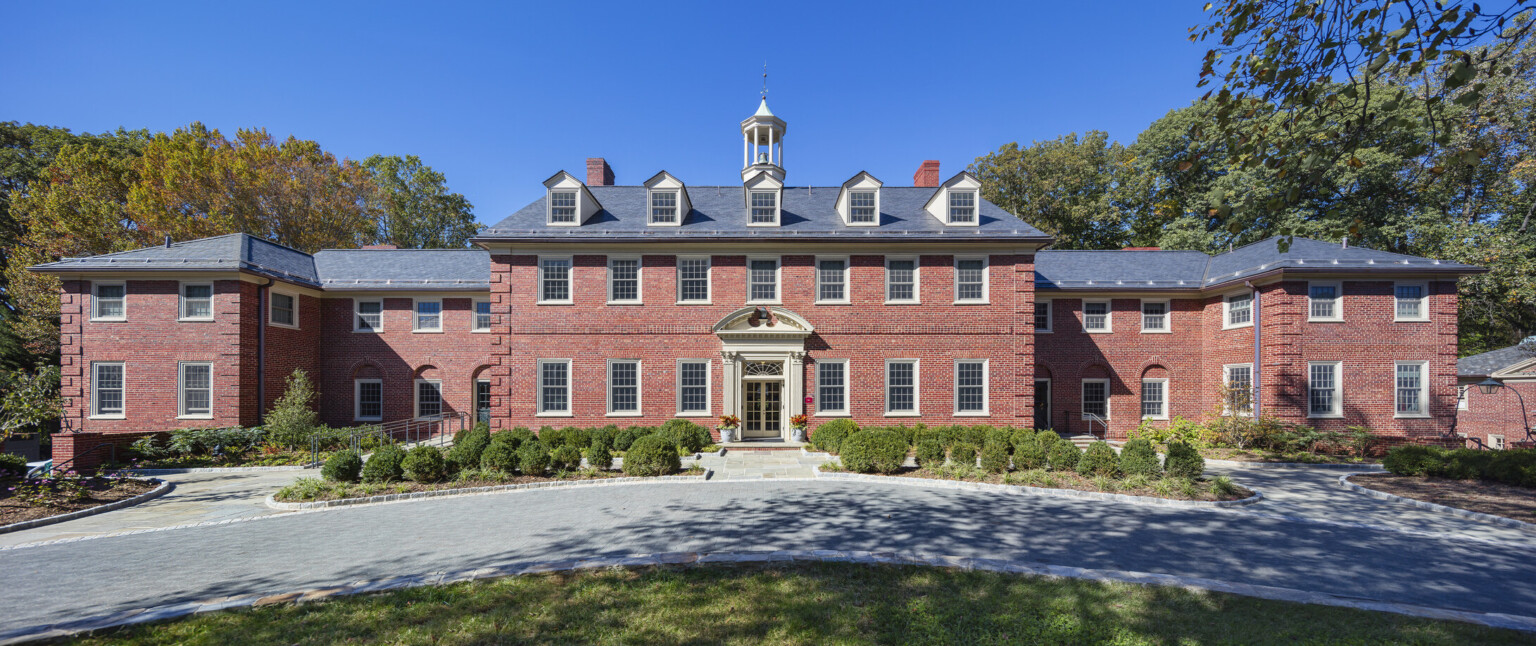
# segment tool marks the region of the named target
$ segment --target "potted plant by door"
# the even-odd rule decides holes
[[[791,417],[790,421],[792,428],[792,441],[797,442],[806,442],[806,429],[808,422],[808,417],[804,414],[799,414]]]
[[[736,432],[740,424],[740,418],[734,415],[723,415],[719,417],[720,424],[719,429],[722,444],[736,441]]]

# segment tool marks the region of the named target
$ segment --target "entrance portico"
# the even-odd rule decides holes
[[[790,417],[803,412],[805,341],[814,331],[813,326],[801,316],[781,307],[773,306],[748,306],[735,311],[721,319],[711,330],[721,339],[724,389],[723,412],[742,418],[742,439],[774,439],[786,441],[790,438]]]

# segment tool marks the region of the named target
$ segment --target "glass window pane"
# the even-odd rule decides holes
[[[615,259],[610,261],[611,299],[615,301],[632,301],[639,300],[639,259]]]
[[[850,221],[857,223],[870,223],[875,222],[875,192],[852,192],[850,196]]]
[[[975,221],[975,194],[971,192],[951,192],[949,196],[950,200],[950,222],[967,223]]]
[[[753,260],[749,262],[750,274],[750,300],[763,300],[770,301],[777,300],[777,274],[778,262],[771,260]]]
[[[441,328],[441,301],[420,301],[415,304],[416,310],[416,329],[423,330],[435,330]]]
[[[119,364],[97,364],[95,368],[96,372],[95,395],[96,401],[96,412],[102,414],[122,414],[124,397],[123,365]]]
[[[985,410],[984,362],[959,362],[956,367],[957,401],[957,412],[979,412]]]
[[[569,410],[567,392],[568,364],[561,362],[547,362],[541,364],[541,412],[564,412]]]
[[[442,411],[441,392],[439,383],[428,381],[418,381],[417,386],[417,415],[423,417],[440,415]]]
[[[1101,381],[1083,382],[1083,412],[1107,419],[1107,384]]]
[[[771,192],[751,192],[751,223],[761,224],[766,223],[773,223],[776,219],[776,194]]]
[[[1050,302],[1038,302],[1034,304],[1034,325],[1036,329],[1046,330],[1050,328]]]
[[[845,390],[845,372],[846,364],[841,362],[817,362],[818,411],[846,411]]]
[[[680,378],[679,409],[683,412],[704,412],[708,410],[707,391],[707,384],[708,362],[683,362],[680,366]]]
[[[1152,380],[1142,381],[1142,409],[1141,413],[1143,417],[1163,417],[1165,396],[1164,391],[1165,382]]]
[[[893,362],[888,364],[888,377],[887,402],[888,410],[894,412],[910,412],[915,411],[915,365],[911,362]]]
[[[380,328],[381,321],[382,303],[379,301],[361,301],[357,303],[357,329],[362,330],[376,330]]]
[[[1422,379],[1422,364],[1398,364],[1396,371],[1397,392],[1396,403],[1396,411],[1401,414],[1423,414],[1423,403],[1421,399]]]
[[[541,292],[541,299],[547,301],[561,301],[570,300],[569,278],[570,260],[562,259],[546,259],[541,262],[542,283]]]
[[[358,417],[367,419],[382,418],[382,382],[376,381],[362,381],[357,384],[358,398]]]
[[[1104,330],[1108,329],[1108,320],[1109,304],[1104,302],[1088,302],[1084,304],[1084,328],[1090,330]]]
[[[887,300],[896,301],[915,300],[915,274],[916,262],[912,260],[889,260],[887,266]]]
[[[563,191],[551,192],[551,222],[568,223],[575,222],[576,216],[576,192]]]
[[[845,296],[846,262],[842,260],[821,260],[818,265],[818,276],[819,286],[818,299],[823,300],[843,300]]]
[[[984,300],[985,262],[979,259],[964,259],[956,262],[957,290],[957,300]]]
[[[651,214],[652,222],[659,223],[677,223],[677,193],[669,191],[659,191],[651,193]]]
[[[709,301],[709,271],[710,263],[709,259],[699,258],[678,260],[679,286],[679,300],[686,301]]]
[[[638,411],[638,364],[634,362],[610,362],[610,409],[614,412],[631,412]]]
[[[479,330],[489,329],[491,325],[491,303],[487,301],[479,301],[475,303],[475,312],[474,329]]]

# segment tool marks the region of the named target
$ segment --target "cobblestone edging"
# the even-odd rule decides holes
[[[664,483],[703,483],[712,472],[706,468],[703,474],[648,477],[623,477],[576,481],[556,481],[515,484],[380,495],[360,498],[307,502],[280,502],[275,500],[275,493],[267,496],[264,502],[268,507],[281,510],[305,510],[375,504],[445,497],[483,495],[525,490],[556,488],[613,486]]]
[[[81,510],[58,515],[0,526],[0,534],[46,526],[95,515],[135,505],[162,496],[175,487],[171,483],[150,478],[139,478],[145,481],[159,484],[155,489],[129,498]]]
[[[1279,469],[1313,468],[1328,469],[1345,469],[1357,471],[1381,472],[1385,470],[1382,465],[1365,463],[1359,464],[1309,463],[1239,461],[1212,459],[1205,459],[1205,465],[1228,468]]]
[[[801,445],[800,450],[802,456],[810,457],[823,458],[830,460],[836,459],[836,456],[834,456],[828,452],[821,452],[811,451],[806,448],[807,445]]]
[[[1250,505],[1263,500],[1263,493],[1255,490],[1252,496],[1240,500],[1224,501],[1190,501],[1110,493],[1036,487],[921,478],[846,473],[842,472],[824,472],[818,467],[815,472],[818,479],[848,480],[866,482],[873,482],[941,489],[958,489],[1050,497],[1084,499],[1170,507],[1229,508]]]
[[[206,612],[323,600],[328,598],[525,575],[616,568],[634,568],[801,562],[857,563],[871,565],[924,566],[1082,580],[1176,587],[1280,601],[1360,609],[1429,619],[1457,621],[1497,628],[1536,632],[1536,617],[1452,610],[1295,589],[1172,575],[1127,571],[1087,569],[1033,562],[951,556],[909,552],[878,552],[819,550],[763,552],[688,552],[602,557],[546,562],[515,563],[503,566],[415,574],[284,593],[230,596],[137,609],[55,624],[25,627],[0,633],[0,646],[38,640],[64,638],[122,626],[173,619]]]
[[[1421,509],[1467,519],[1491,523],[1528,532],[1536,533],[1536,524],[1529,523],[1505,517],[1453,507],[1405,497],[1369,488],[1349,481],[1350,476],[1367,474],[1361,473],[1342,474],[1337,481],[1342,488],[1364,494],[1374,498],[1408,505]]]
[[[253,467],[226,467],[192,468],[150,469],[125,469],[124,471],[131,474],[149,476],[208,473],[250,473],[296,471],[319,468],[319,462],[306,465],[265,466]]]

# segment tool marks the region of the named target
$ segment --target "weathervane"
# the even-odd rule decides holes
[[[768,92],[767,84],[768,74],[767,69],[767,65],[766,60],[763,67],[763,84],[761,92],[761,98],[766,101],[766,96]]]

